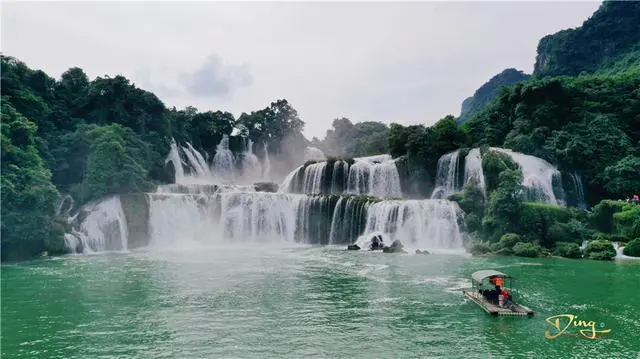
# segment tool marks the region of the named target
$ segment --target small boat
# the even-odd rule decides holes
[[[512,276],[495,270],[482,270],[472,273],[472,288],[463,290],[463,293],[482,308],[489,314],[493,316],[502,316],[531,317],[535,314],[531,309],[521,304],[516,303],[513,299],[512,289]],[[497,285],[504,289],[508,289],[510,299],[505,302],[503,297],[498,291],[494,289]]]

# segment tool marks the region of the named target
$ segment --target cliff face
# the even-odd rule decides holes
[[[605,1],[595,13],[578,28],[563,30],[543,38],[539,42],[534,70],[534,76],[538,77],[567,75],[576,76],[583,72],[592,73],[613,73],[626,70],[630,67],[640,66],[640,11],[640,2],[627,1],[613,2]]]
[[[501,87],[515,84],[528,79],[531,76],[513,68],[509,68],[496,75],[478,89],[473,96],[466,99],[462,104],[461,113],[457,121],[460,124],[464,123],[476,114],[483,110],[489,103],[493,101],[498,94]]]

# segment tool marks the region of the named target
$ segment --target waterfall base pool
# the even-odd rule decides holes
[[[341,247],[286,246],[197,248],[74,256],[2,266],[2,358],[266,358],[270,357],[381,358],[435,357],[440,358],[640,358],[640,298],[638,294],[640,260],[601,262],[582,260],[503,258],[473,258],[462,255],[403,255],[346,251]],[[515,277],[518,299],[536,311],[535,318],[491,318],[463,295],[461,289],[470,285],[470,273],[487,267],[507,272]],[[545,318],[568,313],[612,331],[596,340],[585,339],[573,326],[556,339],[545,339],[545,330],[555,331]]]

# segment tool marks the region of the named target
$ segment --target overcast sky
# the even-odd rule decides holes
[[[32,68],[39,68],[57,78],[71,66],[82,67],[92,80],[97,76],[123,74],[138,86],[156,93],[167,106],[183,107],[190,104],[201,110],[227,110],[237,115],[266,107],[273,100],[284,97],[295,107],[306,124],[305,135],[323,137],[333,118],[345,116],[355,122],[372,121],[431,124],[448,114],[459,115],[461,102],[492,76],[511,66],[529,73],[533,70],[538,40],[547,34],[582,24],[599,6],[600,2],[441,2],[403,3],[355,2],[294,3],[114,2],[22,3],[2,1],[1,48],[4,54],[16,57]]]

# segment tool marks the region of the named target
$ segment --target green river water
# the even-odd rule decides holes
[[[157,252],[147,251],[66,257],[1,266],[2,286],[2,358],[304,358],[308,357],[343,358],[640,358],[640,260],[625,260],[610,262],[560,259],[474,258],[462,255],[405,255],[344,251],[342,247],[299,247],[223,248]],[[516,298],[537,312],[534,318],[492,318],[463,296],[460,289],[470,285],[470,273],[488,268],[504,271],[516,277]],[[611,329],[610,333],[594,340],[582,338],[574,327],[554,340],[545,338],[545,330],[552,328],[544,319],[557,314],[571,314],[597,323],[597,329]]]

